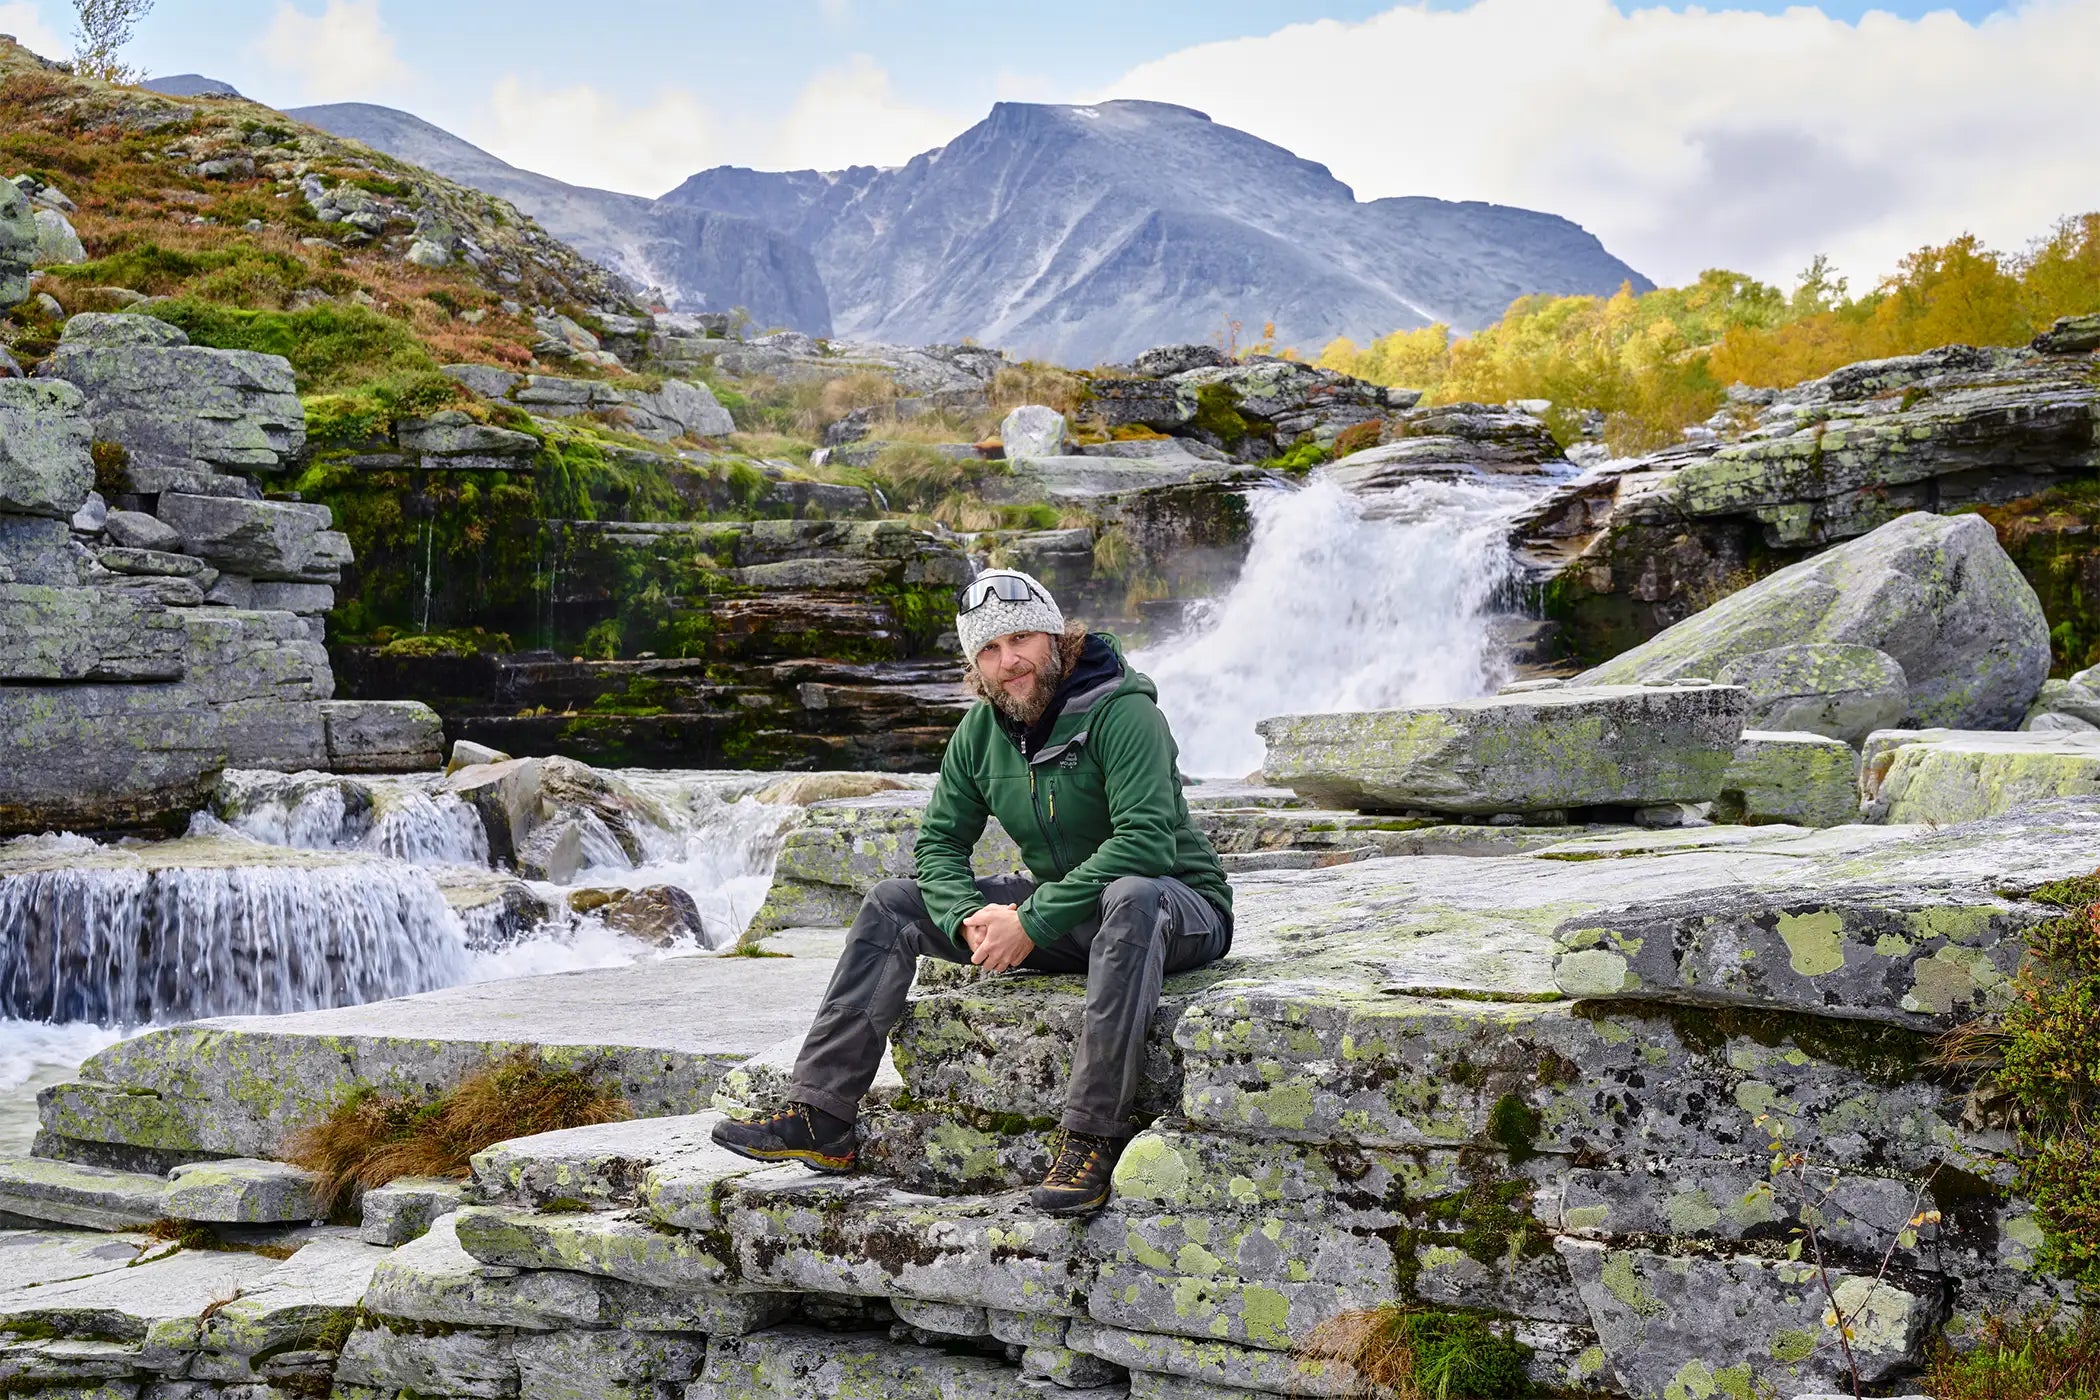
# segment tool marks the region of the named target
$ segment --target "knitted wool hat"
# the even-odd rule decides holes
[[[993,640],[1009,634],[1042,631],[1058,637],[1065,629],[1065,619],[1046,587],[1029,575],[1016,570],[996,569],[978,575],[979,579],[1001,575],[1021,579],[1030,585],[1030,596],[1022,602],[1009,602],[996,596],[989,597],[976,608],[957,615],[956,626],[965,663],[973,663],[980,651]]]

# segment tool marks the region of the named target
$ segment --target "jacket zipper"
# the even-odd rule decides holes
[[[1051,799],[1050,815],[1046,816],[1042,798],[1038,788],[1036,768],[1024,743],[1019,744],[1029,776],[1032,807],[1038,823],[1039,831],[1059,865],[1058,879],[1062,879],[1071,868],[1055,825],[1054,812],[1054,790]]]

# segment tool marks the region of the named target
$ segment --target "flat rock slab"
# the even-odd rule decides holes
[[[158,1176],[109,1170],[36,1157],[0,1158],[0,1214],[13,1218],[95,1230],[114,1231],[142,1227],[168,1217],[169,1182]]]
[[[709,1131],[723,1119],[719,1112],[645,1118],[544,1133],[508,1140],[477,1154],[471,1161],[476,1194],[481,1201],[542,1205],[551,1199],[604,1204],[633,1202],[650,1168],[667,1161],[719,1157],[725,1165],[742,1160],[714,1146]]]
[[[262,1159],[223,1159],[177,1166],[169,1173],[168,1214],[173,1218],[211,1223],[264,1224],[308,1221],[321,1213],[317,1196],[318,1177],[312,1172],[278,1161]]]
[[[10,1288],[25,1288],[84,1278],[127,1268],[155,1246],[153,1241],[141,1234],[19,1229],[0,1230],[0,1275]]]
[[[153,1325],[170,1321],[193,1322],[208,1305],[228,1302],[237,1291],[252,1285],[280,1267],[280,1261],[249,1253],[183,1251],[134,1267],[36,1287],[13,1286],[0,1291],[0,1331],[25,1322],[61,1335],[143,1342]]]
[[[219,1018],[149,1033],[113,1047],[84,1064],[77,1079],[54,1089],[44,1104],[44,1129],[57,1137],[164,1150],[263,1156],[277,1152],[287,1134],[319,1118],[353,1085],[434,1097],[487,1061],[521,1048],[536,1048],[550,1064],[597,1064],[641,1117],[706,1110],[723,1073],[788,1036],[804,1032],[829,978],[839,939],[835,933],[788,933],[775,940],[786,958],[674,957],[627,966],[465,986],[346,1008],[278,1016]]]
[[[1913,739],[1875,746],[1872,757],[1874,794],[1864,810],[1869,821],[1950,825],[2001,815],[2024,804],[2054,798],[2100,794],[2100,734],[2046,731],[2013,733],[1986,731],[1944,730],[1923,732]]]
[[[1445,812],[1480,815],[1615,805],[1635,806],[1713,800],[1741,733],[1748,696],[1739,688],[1707,685],[1653,686],[1566,687],[1430,707],[1275,717],[1257,725],[1268,744],[1264,775],[1316,805],[1360,810]]]

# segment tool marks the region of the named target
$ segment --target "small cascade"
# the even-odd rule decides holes
[[[202,812],[193,819],[192,834],[232,833],[264,844],[310,850],[360,850],[421,866],[488,866],[487,832],[475,812],[453,795],[428,791],[433,780],[419,777],[358,779],[317,773],[282,774],[236,770],[226,774],[215,802],[217,815]]]
[[[630,863],[616,841],[608,840],[609,849],[592,842],[585,826],[586,867],[573,883],[619,889],[673,884],[693,896],[714,947],[732,946],[765,900],[793,809],[732,795],[734,786],[715,774],[633,771],[620,774],[632,788],[664,815],[664,824],[636,824],[631,829],[641,847],[640,859]]]
[[[1259,719],[1281,714],[1384,707],[1483,696],[1506,679],[1504,663],[1487,623],[1510,593],[1515,571],[1504,537],[1507,521],[1529,498],[1528,491],[1478,482],[1419,481],[1366,501],[1317,476],[1301,490],[1265,493],[1252,501],[1255,523],[1249,555],[1234,589],[1199,613],[1191,630],[1133,659],[1155,679],[1181,749],[1181,767],[1192,776],[1237,778],[1260,767],[1266,750],[1254,727]]]
[[[462,927],[427,874],[408,865],[377,862],[258,864],[209,860],[151,865],[103,851],[104,858],[9,875],[0,885],[0,1017],[119,1026],[232,1014],[263,1014],[348,1005],[452,985],[466,974],[466,947]]]

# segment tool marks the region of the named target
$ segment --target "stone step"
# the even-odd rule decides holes
[[[0,1292],[0,1330],[110,1341],[141,1347],[155,1328],[167,1324],[190,1330],[208,1306],[228,1304],[235,1290],[253,1286],[280,1267],[280,1261],[249,1253],[182,1251],[134,1267],[41,1286],[11,1286]]]
[[[108,1170],[38,1157],[0,1159],[0,1215],[98,1230],[124,1230],[166,1219],[229,1224],[267,1224],[310,1221],[316,1214],[313,1174],[277,1161],[229,1159],[178,1166],[166,1177]]]
[[[395,1251],[377,1269],[363,1303],[367,1312],[382,1318],[445,1326],[511,1328],[533,1331],[614,1328],[642,1331],[697,1331],[717,1335],[743,1332],[773,1324],[792,1310],[792,1300],[778,1293],[732,1291],[702,1287],[660,1288],[579,1268],[574,1256],[554,1265],[489,1264],[467,1252],[460,1243],[457,1220],[449,1216],[436,1221],[425,1235]],[[474,1235],[483,1243],[504,1238],[501,1231],[484,1229]],[[667,1248],[681,1243],[666,1234]]]

